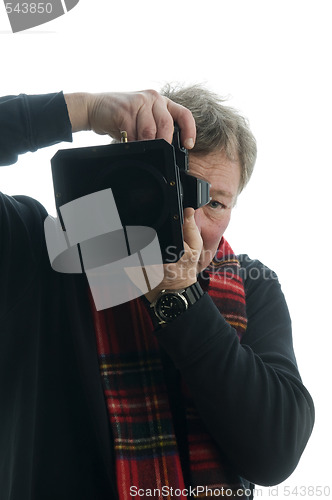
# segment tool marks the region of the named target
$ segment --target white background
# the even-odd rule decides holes
[[[277,489],[260,489],[257,498],[286,498],[288,489],[298,486],[298,497],[307,498],[314,496],[309,486],[330,486],[332,495],[331,462],[330,358],[331,348],[331,282],[330,253],[331,249],[330,224],[332,83],[331,70],[331,9],[329,1],[259,0],[199,2],[185,0],[161,2],[149,1],[81,0],[77,7],[61,18],[23,33],[12,34],[4,7],[0,4],[0,42],[1,64],[0,94],[88,91],[136,90],[161,87],[165,82],[203,83],[219,94],[230,97],[230,103],[248,116],[258,143],[259,156],[253,178],[239,200],[226,236],[237,253],[244,252],[262,261],[277,272],[293,318],[294,344],[302,378],[314,398],[316,409],[316,427],[296,471]],[[38,199],[55,215],[49,160],[58,148],[54,147],[33,154],[27,154],[14,166],[1,168],[0,190],[9,194],[28,194]],[[89,133],[75,135],[74,146],[89,145],[110,141]]]

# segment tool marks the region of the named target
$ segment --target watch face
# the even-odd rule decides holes
[[[168,293],[161,296],[156,304],[156,311],[161,320],[166,321],[164,322],[169,322],[176,318],[181,314],[187,309],[187,303],[184,297],[183,298],[176,294]]]

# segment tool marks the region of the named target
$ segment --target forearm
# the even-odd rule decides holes
[[[311,399],[301,382],[295,365],[277,353],[256,354],[250,346],[240,344],[235,332],[219,313],[209,297],[205,295],[193,308],[170,326],[157,333],[160,343],[169,354],[180,371],[191,393],[198,411],[209,431],[238,473],[250,481],[260,484],[271,484],[280,482],[292,472],[298,461],[310,434],[313,422]]]
[[[19,154],[29,151],[35,151],[40,148],[64,141],[72,141],[72,132],[83,130],[91,130],[98,134],[106,134],[119,139],[122,130],[127,131],[128,140],[146,140],[158,138],[172,142],[175,120],[181,129],[181,142],[189,149],[193,147],[196,134],[195,121],[190,111],[151,90],[138,92],[128,93],[103,93],[97,94],[85,93],[59,94],[9,96],[0,98],[0,165],[8,165],[16,162]]]
[[[18,155],[64,141],[72,141],[72,131],[65,100],[61,92],[52,94],[38,95],[29,95],[21,94],[18,96],[9,96],[0,98],[0,165],[9,165],[17,161]]]

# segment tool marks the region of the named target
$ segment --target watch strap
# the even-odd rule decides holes
[[[183,295],[187,298],[189,306],[189,307],[199,300],[199,298],[203,296],[205,294],[204,293],[199,282],[197,281],[191,285],[185,289],[184,288]]]

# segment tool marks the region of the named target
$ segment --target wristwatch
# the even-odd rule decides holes
[[[150,304],[151,312],[153,312],[153,322],[155,326],[165,326],[181,315],[184,312],[194,304],[202,297],[204,293],[198,281],[186,288],[178,290],[161,290],[155,300]]]

